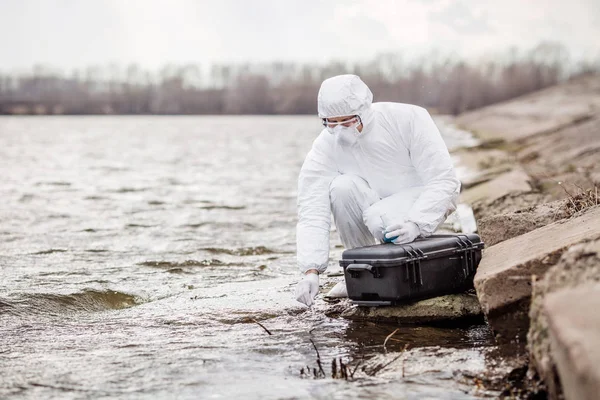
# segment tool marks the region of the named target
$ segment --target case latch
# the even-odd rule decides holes
[[[422,286],[423,284],[421,266],[421,260],[428,258],[421,249],[415,249],[411,246],[405,246],[405,250],[408,256],[405,266],[406,272],[405,277],[405,281],[409,281],[409,284],[418,286]]]
[[[455,251],[458,253],[461,260],[462,269],[465,277],[467,277],[475,272],[476,266],[475,267],[476,260],[476,256],[477,246],[473,244],[473,242],[469,240],[467,236],[457,236],[458,244],[460,248]]]

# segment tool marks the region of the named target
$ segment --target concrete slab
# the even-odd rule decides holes
[[[471,188],[464,190],[460,195],[461,202],[472,204],[478,201],[493,201],[511,193],[522,192],[527,192],[531,191],[531,187],[529,183],[530,178],[521,168],[517,168],[509,172],[504,173],[486,182]]]
[[[462,149],[452,153],[452,156],[455,164],[455,168],[460,171],[463,169],[472,173],[501,165],[509,164],[514,162],[514,157],[509,156],[506,152],[498,149],[486,149],[472,148],[470,149]]]
[[[569,216],[564,209],[566,200],[561,200],[550,203],[545,203],[516,212],[494,214],[483,218],[479,222],[479,233],[482,239],[488,247],[517,236],[519,236]]]
[[[472,187],[490,180],[513,169],[514,163],[514,157],[509,156],[506,152],[498,149],[490,149],[470,148],[460,150],[452,153],[452,156],[458,178],[461,182],[463,190]]]
[[[464,191],[473,187],[489,181],[503,174],[511,171],[513,167],[512,165],[500,165],[500,166],[479,171],[475,173],[472,173],[467,176],[463,178],[459,178],[461,182],[461,186]]]
[[[593,182],[585,176],[585,174],[577,172],[571,172],[569,173],[557,174],[549,178],[543,178],[537,181],[543,192],[549,195],[554,199],[567,199],[571,196],[575,196],[584,191],[595,188]]]
[[[546,108],[542,108],[533,115],[520,115],[511,107],[490,111],[478,118],[468,119],[464,117],[459,119],[459,123],[467,129],[476,132],[477,136],[485,140],[495,140],[502,139],[508,141],[522,140],[532,136],[546,133],[550,133],[568,126],[574,123],[588,118],[592,115],[587,106],[581,104],[581,108],[576,108],[572,107],[571,113],[567,113],[563,115],[552,115],[551,105]],[[516,109],[519,105],[512,105]]]
[[[600,338],[600,313],[596,312],[600,309],[600,283],[591,287],[573,289],[560,291],[549,295],[544,303],[544,309],[548,316],[551,352],[556,364],[565,399],[590,400],[598,399],[600,391]]]
[[[579,217],[553,223],[520,236],[499,243],[484,250],[482,259],[474,279],[474,283],[483,312],[487,315],[491,326],[497,334],[497,339],[501,342],[524,338],[529,325],[528,312],[531,293],[531,283],[533,275],[541,278],[548,269],[558,261],[563,252],[571,246],[587,239],[600,238],[600,207],[594,207]]]
[[[342,313],[342,317],[355,320],[384,321],[398,323],[408,323],[415,324],[449,320],[453,320],[470,317],[475,317],[481,315],[481,309],[476,295],[464,293],[442,296],[424,300],[409,304],[386,307],[361,307],[353,306]]]
[[[522,161],[527,162],[534,160],[547,166],[552,166],[562,172],[569,170],[574,170],[579,167],[587,168],[592,166],[591,159],[585,160],[585,155],[595,155],[596,165],[600,156],[600,109],[595,116],[581,123],[572,125],[551,134],[533,138],[527,141],[527,146],[520,150],[517,154],[518,159]]]
[[[548,323],[548,311],[545,305],[545,300],[554,293],[568,289],[574,289],[579,290],[584,286],[593,282],[600,283],[600,240],[587,242],[573,246],[563,254],[558,263],[547,271],[543,278],[533,283],[531,305],[529,314],[531,322],[527,338],[527,348],[530,355],[530,368],[536,371],[546,385],[551,398],[558,398],[560,391],[560,380],[556,375],[556,360],[552,357]],[[582,302],[586,307],[576,307],[580,310],[587,310],[587,302]]]
[[[593,76],[580,79],[540,91],[505,102],[462,114],[456,120],[457,125],[469,130],[474,131],[479,138],[485,140],[497,140],[516,141],[556,131],[572,124],[589,118],[600,109],[600,77]]]
[[[555,201],[549,195],[535,191],[525,193],[521,192],[517,192],[506,195],[493,202],[478,202],[473,205],[473,210],[478,221],[480,221],[487,217],[502,214],[514,213],[523,211],[544,203]]]

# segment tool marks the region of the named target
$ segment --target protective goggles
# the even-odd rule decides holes
[[[352,126],[356,123],[360,124],[362,123],[360,118],[357,114],[353,116],[349,117],[346,119],[339,121],[329,121],[325,118],[322,118],[322,125],[327,128],[330,132],[333,132],[334,128],[341,125],[348,127]]]

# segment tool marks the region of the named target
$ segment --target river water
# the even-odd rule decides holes
[[[294,301],[293,290],[299,276],[295,263],[296,181],[300,165],[320,127],[316,117],[143,117],[0,117],[0,347],[0,398],[28,399],[51,398],[195,399],[200,398],[434,398],[457,399],[493,397],[498,394],[478,387],[472,377],[489,370],[497,362],[489,356],[495,347],[486,325],[454,327],[401,327],[383,348],[384,339],[398,327],[392,325],[351,322],[338,317],[335,308],[320,298],[310,310]],[[343,249],[333,231],[331,264],[322,284],[328,288],[340,279],[337,262]],[[471,143],[471,138],[439,119],[438,123],[450,148]],[[340,359],[355,372],[351,379],[332,379],[332,359]],[[317,348],[326,377],[318,376]]]

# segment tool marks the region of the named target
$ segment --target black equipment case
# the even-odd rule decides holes
[[[481,257],[481,250],[485,246],[477,234],[460,234],[456,235],[435,235],[406,244],[398,245],[390,243],[347,250],[343,252],[340,264],[344,270],[348,296],[354,304],[362,306],[377,306],[390,305],[448,294],[461,292],[473,287],[473,278]]]

